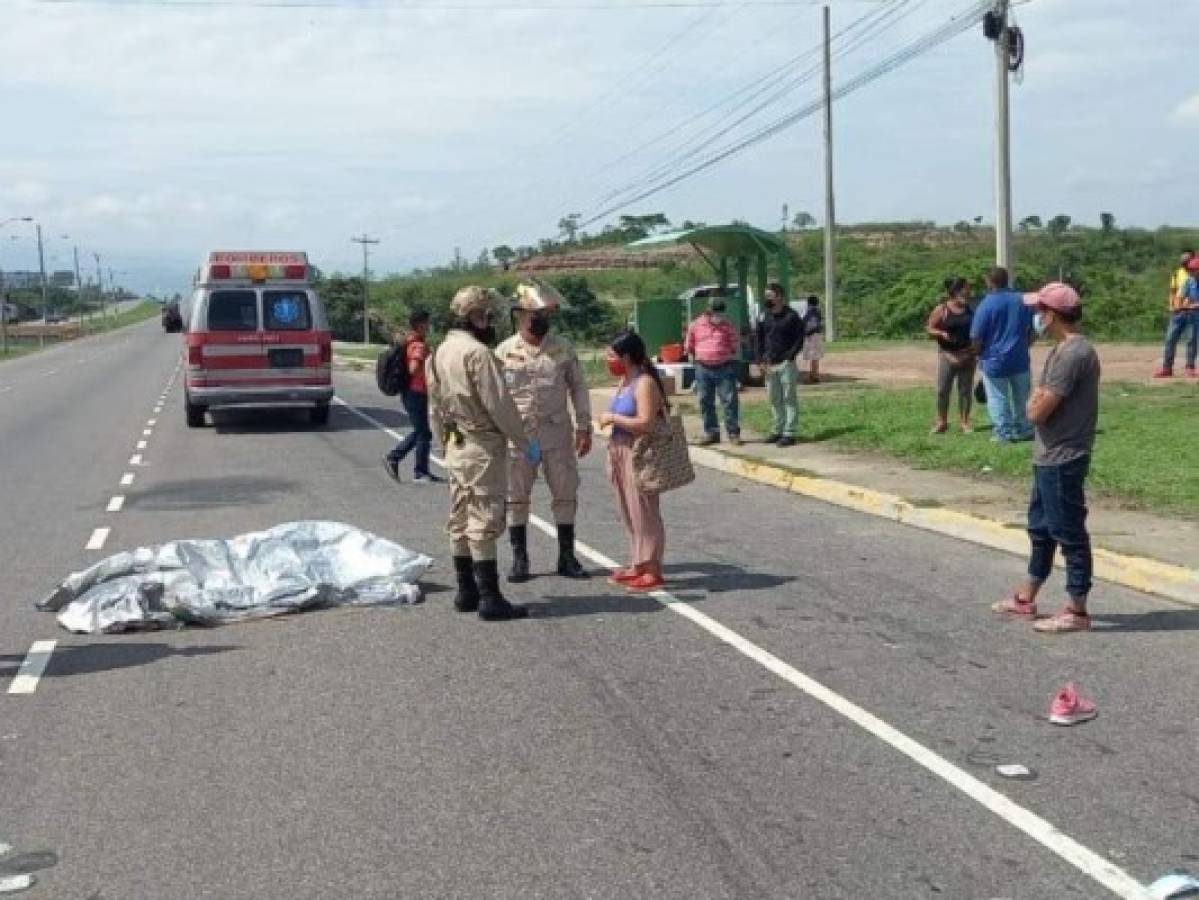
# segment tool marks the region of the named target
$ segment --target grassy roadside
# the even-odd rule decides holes
[[[1031,445],[993,445],[986,410],[975,407],[975,434],[929,435],[928,430],[934,415],[935,400],[932,388],[891,389],[855,388],[834,393],[810,392],[801,396],[800,437],[803,442],[824,443],[839,449],[887,453],[921,469],[1003,477],[1024,483],[1031,475]],[[1199,467],[1191,465],[1194,439],[1194,423],[1199,410],[1199,386],[1189,384],[1154,387],[1115,382],[1102,387],[1099,432],[1089,485],[1095,490],[1126,505],[1193,518],[1199,517]],[[755,401],[742,406],[746,426],[762,433],[769,432],[770,416],[768,405]]]
[[[45,348],[79,339],[83,337],[109,332],[143,322],[156,317],[160,314],[160,306],[155,302],[146,302],[116,315],[86,320],[77,336],[65,341],[53,340],[46,342]],[[7,352],[0,354],[0,362],[29,355],[43,349],[36,337],[16,337],[10,334]]]

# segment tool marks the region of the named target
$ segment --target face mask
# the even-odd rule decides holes
[[[542,338],[546,336],[550,329],[550,324],[547,318],[540,316],[533,316],[530,321],[528,327],[529,332],[534,336],[538,338]]]
[[[727,307],[725,303],[717,301],[710,305],[710,310],[715,316],[719,316],[726,312]]]
[[[489,325],[483,328],[479,328],[472,325],[471,332],[477,340],[490,347],[494,347],[497,340],[497,334],[495,325]]]
[[[624,360],[619,357],[608,357],[606,361],[608,370],[611,375],[615,377],[624,377],[627,373],[627,366]]]
[[[1039,336],[1044,336],[1048,330],[1042,314],[1039,312],[1034,315],[1034,329]]]

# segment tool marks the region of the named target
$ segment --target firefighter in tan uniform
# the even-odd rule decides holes
[[[522,583],[530,577],[527,538],[531,491],[541,467],[551,494],[559,547],[557,573],[567,577],[584,579],[587,575],[575,556],[575,524],[579,483],[578,460],[590,451],[592,443],[592,423],[589,393],[578,357],[569,341],[550,331],[550,316],[564,304],[559,294],[547,283],[519,284],[512,308],[516,333],[500,345],[496,352],[504,371],[504,377],[523,420],[527,436],[540,442],[542,465],[531,463],[517,445],[510,448],[508,504],[509,530],[513,559],[509,580]]]
[[[536,440],[530,441],[493,352],[498,294],[476,287],[465,287],[451,301],[451,327],[445,339],[425,365],[432,417],[444,446],[451,493],[451,509],[447,529],[451,541],[458,588],[454,607],[463,612],[477,611],[484,620],[500,620],[526,617],[528,609],[508,603],[499,589],[496,544],[505,527],[508,450],[509,443],[535,463],[541,458]]]

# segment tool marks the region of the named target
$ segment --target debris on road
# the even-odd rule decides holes
[[[209,626],[344,604],[363,605],[418,603],[423,599],[417,581],[434,564],[431,558],[352,526],[323,520],[286,523],[264,531],[240,535],[228,540],[181,540],[113,555],[86,570],[69,576],[55,591],[36,605],[40,610],[57,612],[59,624],[70,632],[92,634],[147,630],[190,624]]]
[[[1035,777],[1033,771],[1021,764],[1001,764],[996,767],[996,772],[1006,778],[1030,780]]]
[[[1160,900],[1172,900],[1176,898],[1199,897],[1199,878],[1182,869],[1175,869],[1158,879],[1149,886],[1149,892],[1151,896]]]
[[[1091,701],[1079,695],[1073,684],[1066,684],[1055,696],[1051,702],[1048,719],[1051,723],[1063,726],[1069,726],[1082,723],[1094,719],[1098,713],[1096,705]]]

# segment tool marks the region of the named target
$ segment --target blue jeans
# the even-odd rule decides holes
[[[1163,356],[1163,369],[1173,369],[1176,347],[1183,334],[1190,328],[1190,334],[1186,347],[1186,365],[1188,369],[1196,367],[1196,358],[1199,353],[1199,310],[1178,311],[1171,315],[1167,331]]]
[[[716,411],[716,399],[718,394],[723,410],[726,430],[730,436],[739,435],[739,401],[736,362],[729,362],[720,366],[708,367],[699,364],[695,365],[696,375],[695,384],[701,411],[705,434],[719,436],[720,428]]]
[[[1084,608],[1092,585],[1092,550],[1085,522],[1087,514],[1084,487],[1090,461],[1090,455],[1060,465],[1034,466],[1034,478],[1028,513],[1028,532],[1032,547],[1027,574],[1036,583],[1043,583],[1051,574],[1056,548],[1061,547],[1067,570],[1067,593],[1074,603]]]
[[[397,464],[415,449],[414,473],[418,475],[428,475],[432,437],[429,421],[427,394],[414,391],[405,391],[402,396],[402,401],[411,426],[411,431],[393,450],[389,455]]]
[[[1027,418],[1026,408],[1031,386],[1031,377],[1029,372],[1000,377],[991,376],[984,371],[983,376],[987,398],[987,409],[993,425],[994,436],[1003,441],[1027,440],[1033,435],[1033,429]]]

